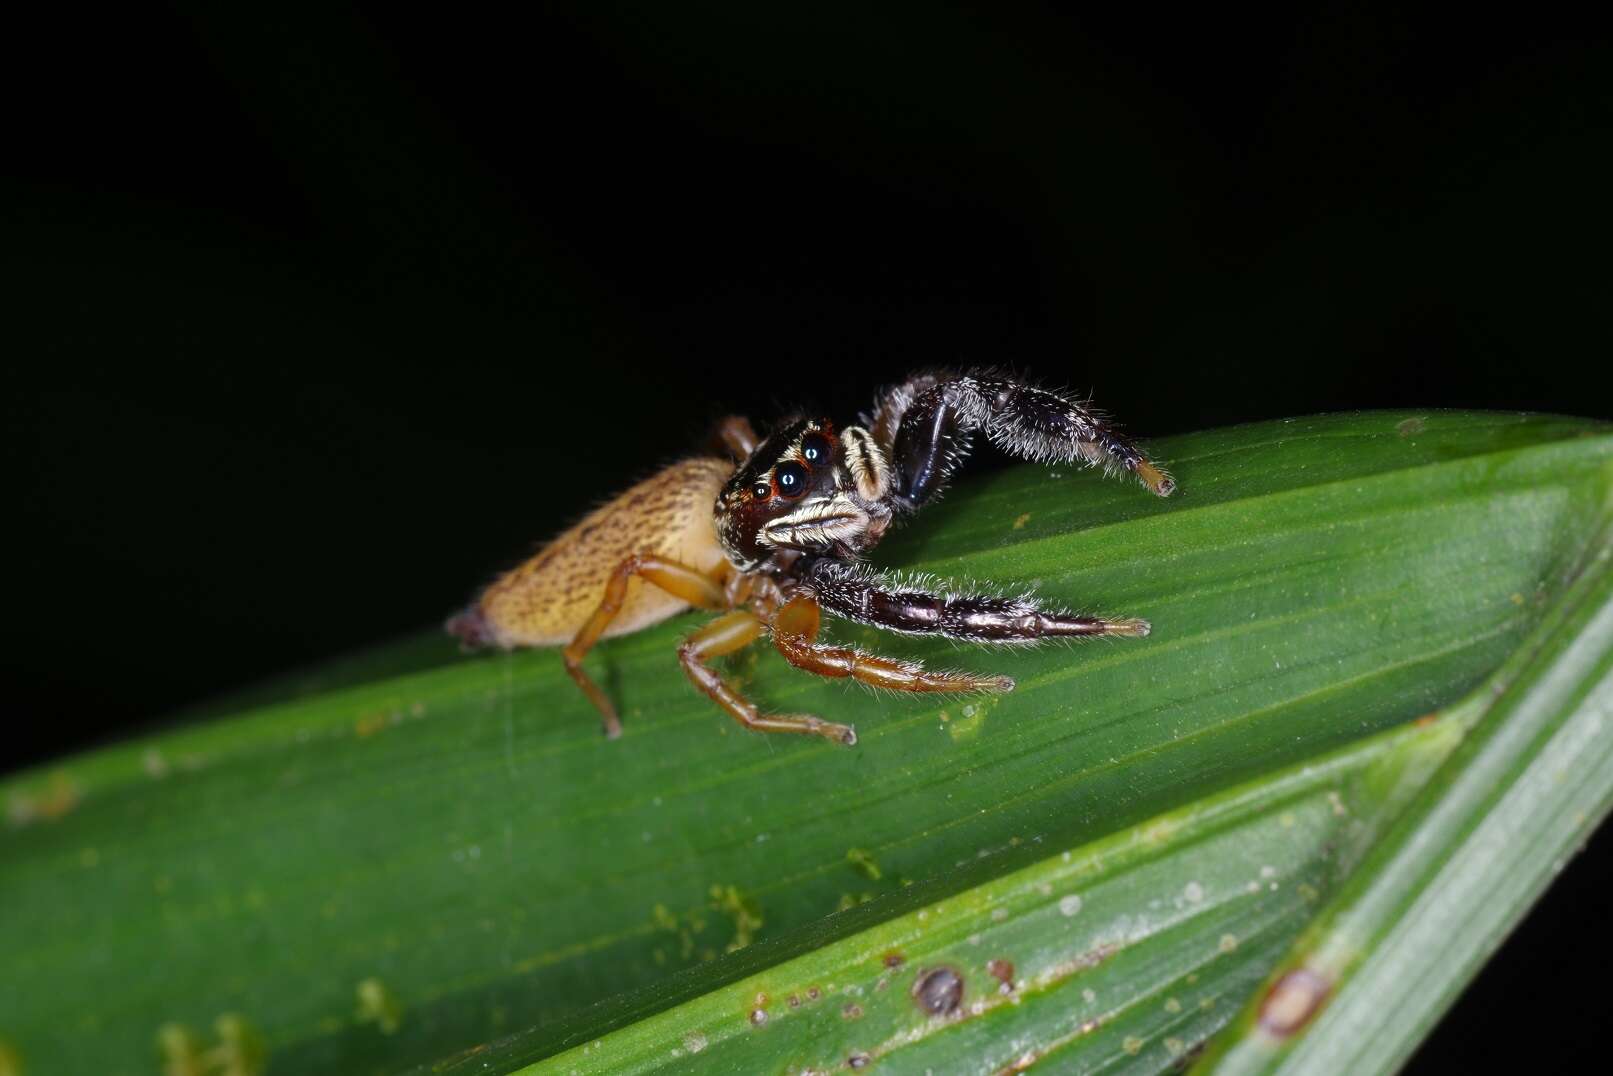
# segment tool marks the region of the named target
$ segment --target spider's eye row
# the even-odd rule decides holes
[[[807,485],[807,469],[799,463],[791,460],[779,464],[775,469],[775,478],[781,495],[788,498],[798,497],[805,492]]]
[[[827,461],[831,452],[831,446],[828,440],[823,434],[815,432],[807,435],[802,442],[801,453],[803,457],[809,464]]]

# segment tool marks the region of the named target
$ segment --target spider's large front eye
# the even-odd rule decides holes
[[[801,464],[792,460],[781,463],[775,468],[775,478],[781,495],[788,498],[798,497],[805,492],[807,484],[807,470]]]
[[[820,433],[813,432],[802,440],[801,453],[804,459],[810,464],[816,464],[828,461],[831,451],[831,446],[827,438]]]

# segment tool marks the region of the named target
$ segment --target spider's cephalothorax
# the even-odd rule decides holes
[[[717,501],[715,515],[718,536],[728,560],[742,571],[756,571],[779,551],[790,550],[852,560],[879,540],[892,519],[890,467],[885,455],[866,430],[853,425],[837,435],[828,419],[789,421],[756,448],[724,487]]]
[[[896,631],[983,642],[1030,643],[1053,637],[1149,634],[1147,621],[1071,615],[1042,607],[1029,598],[947,593],[901,583],[860,563],[860,555],[879,541],[894,520],[919,510],[943,490],[979,435],[1009,453],[1036,460],[1084,462],[1131,473],[1158,496],[1169,496],[1175,483],[1132,443],[1082,403],[996,370],[922,373],[885,392],[862,424],[838,428],[828,419],[792,418],[759,444],[746,419],[726,419],[718,431],[730,458],[696,457],[674,465],[604,505],[485,590],[474,606],[450,620],[449,629],[473,646],[565,645],[565,667],[603,715],[607,736],[622,730],[611,701],[582,668],[582,658],[600,638],[643,628],[692,605],[725,612],[681,643],[678,656],[692,682],[749,729],[816,734],[847,745],[856,741],[854,729],[809,715],[765,715],[726,684],[706,662],[769,634],[785,660],[808,671],[903,691],[932,692],[1007,691],[1014,684],[1006,677],[930,671],[918,664],[818,642],[821,613]]]

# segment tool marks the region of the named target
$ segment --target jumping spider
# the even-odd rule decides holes
[[[594,511],[531,558],[490,584],[470,608],[450,620],[447,628],[471,646],[563,646],[565,668],[602,714],[606,736],[622,734],[613,704],[582,668],[582,659],[599,639],[640,630],[691,606],[724,612],[679,645],[679,661],[694,684],[748,729],[818,735],[847,746],[856,742],[855,729],[810,715],[766,715],[726,684],[707,662],[768,635],[787,662],[807,671],[905,692],[1008,692],[1011,678],[925,670],[920,664],[817,642],[821,613],[899,632],[995,643],[1026,643],[1054,637],[1149,634],[1147,621],[1070,615],[1040,608],[1029,599],[933,593],[877,573],[859,560],[897,520],[917,511],[941,493],[978,434],[1008,453],[1043,462],[1077,461],[1131,472],[1155,495],[1169,496],[1175,483],[1139,449],[1081,403],[996,370],[919,373],[883,393],[862,424],[838,428],[826,418],[788,419],[761,443],[745,418],[726,418],[717,431],[731,459],[703,456],[676,463]]]

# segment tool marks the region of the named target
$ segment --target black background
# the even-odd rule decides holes
[[[1492,16],[1350,3],[1280,13],[882,4],[841,8],[687,4],[563,9],[514,18],[444,9],[243,13],[222,5],[64,14],[9,23],[0,80],[4,409],[13,540],[6,633],[11,769],[146,727],[169,711],[264,677],[433,624],[561,520],[693,445],[724,412],[766,417],[799,404],[854,415],[877,385],[918,366],[1001,361],[1083,390],[1144,436],[1317,411],[1389,406],[1541,409],[1613,418],[1608,192],[1613,189],[1613,57],[1604,28],[1538,8]],[[1601,921],[1612,853],[1604,836],[1572,867],[1416,1059],[1415,1072],[1495,1062],[1497,1041],[1524,1041],[1542,1069],[1594,1055],[1602,1004],[1564,969],[1607,967],[1613,948]]]

